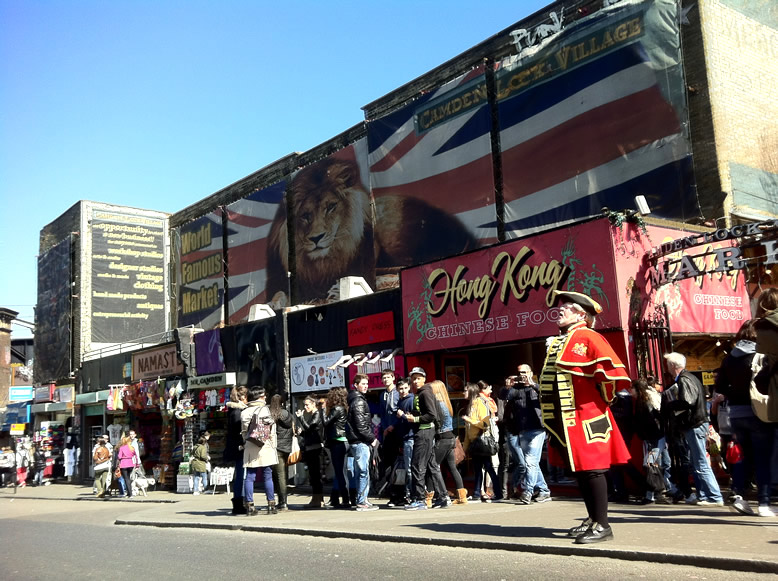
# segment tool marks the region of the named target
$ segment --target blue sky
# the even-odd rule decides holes
[[[483,5],[462,1],[399,0],[386,2],[229,0],[225,1],[84,1],[0,0],[0,198],[4,217],[0,233],[0,306],[19,311],[19,318],[32,321],[37,297],[38,232],[81,198],[174,213],[290,153],[310,149],[365,119],[361,108],[549,4],[546,0],[493,1]],[[12,338],[30,336],[23,327],[14,325]]]

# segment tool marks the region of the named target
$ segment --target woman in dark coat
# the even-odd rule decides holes
[[[230,400],[227,404],[228,411],[227,418],[227,430],[224,454],[224,460],[234,464],[234,472],[232,484],[233,493],[232,504],[232,515],[239,515],[246,514],[243,489],[244,485],[243,445],[241,413],[247,406],[247,388],[243,386],[238,386],[230,392]]]
[[[283,407],[283,395],[277,394],[271,398],[270,407],[270,413],[276,424],[278,462],[273,467],[273,481],[278,497],[277,511],[283,511],[288,510],[287,497],[287,460],[292,450],[293,426],[293,419],[291,413]]]
[[[327,397],[326,408],[323,423],[326,447],[330,450],[332,466],[335,474],[329,506],[333,508],[351,508],[349,492],[345,476],[345,463],[348,450],[348,443],[346,435],[347,401],[347,390],[341,386],[330,390]],[[342,497],[343,503],[339,502]]]
[[[302,431],[304,441],[303,448],[303,457],[308,469],[310,483],[312,488],[312,498],[310,503],[303,508],[310,509],[321,508],[323,504],[323,489],[321,477],[321,454],[323,447],[321,430],[322,426],[322,421],[313,396],[309,395],[304,399],[304,409],[296,412]]]
[[[746,491],[745,475],[754,472],[756,478],[759,516],[776,516],[770,507],[771,477],[771,465],[775,436],[775,424],[763,422],[754,413],[751,403],[750,391],[752,374],[752,363],[757,355],[756,344],[757,336],[755,318],[744,322],[735,337],[735,345],[722,362],[715,384],[715,390],[727,398],[729,405],[731,426],[737,441],[742,448],[745,464],[745,470],[732,471],[732,486],[735,496],[733,507],[740,512],[749,515],[754,513],[744,498]],[[760,375],[756,379],[758,387]]]

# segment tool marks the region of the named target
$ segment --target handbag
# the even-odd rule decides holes
[[[776,412],[778,405],[770,395],[778,395],[778,390],[773,390],[769,385],[767,395],[760,392],[757,387],[755,379],[757,375],[762,369],[765,359],[763,354],[757,353],[752,360],[752,378],[750,384],[750,396],[752,409],[757,418],[763,422],[769,423],[778,421],[778,415],[772,417]]]
[[[494,436],[494,431],[496,427],[492,413],[486,401],[482,402],[489,414],[489,427],[485,428],[481,432],[475,439],[471,441],[468,452],[473,456],[479,457],[492,456],[498,452],[498,448],[497,440]]]
[[[121,469],[117,467],[114,473],[114,476],[116,479],[121,478]]]
[[[663,471],[658,462],[659,458],[658,454],[652,450],[646,454],[644,465],[645,464],[646,470],[646,485],[648,490],[657,493],[659,493],[665,490],[665,484]]]
[[[455,464],[458,465],[465,459],[466,455],[460,439],[457,436],[455,439],[454,452]]]
[[[489,430],[484,430],[470,443],[469,450],[471,456],[481,457],[492,456],[498,452],[498,445],[496,441]]]
[[[292,441],[292,448],[287,460],[287,465],[292,465],[298,463],[301,457],[301,451],[298,438],[295,436],[293,436]]]
[[[655,463],[649,463],[646,467],[646,485],[649,490],[658,493],[665,490],[665,485],[664,478],[661,467]]]

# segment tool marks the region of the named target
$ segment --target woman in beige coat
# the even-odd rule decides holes
[[[253,516],[259,513],[254,506],[254,485],[258,472],[261,471],[264,481],[268,507],[261,514],[277,514],[271,467],[277,463],[276,440],[276,430],[274,422],[267,406],[265,389],[259,386],[253,386],[248,389],[248,405],[241,413],[242,436],[245,440],[253,416],[257,414],[259,420],[270,427],[270,438],[262,447],[250,441],[245,441],[243,453],[244,466],[246,470],[244,485],[244,496],[248,516]]]

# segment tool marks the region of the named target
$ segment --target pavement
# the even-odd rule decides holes
[[[311,495],[293,493],[290,487],[289,503],[292,510],[271,516],[231,516],[230,494],[223,493],[194,495],[163,491],[150,491],[147,496],[127,500],[114,498],[108,501],[94,498],[91,485],[54,484],[47,487],[0,488],[0,501],[26,502],[59,500],[127,504],[126,514],[115,521],[115,525],[216,529],[435,545],[444,546],[497,549],[545,554],[604,557],[629,561],[648,561],[736,571],[778,574],[778,518],[751,517],[738,514],[727,507],[703,507],[683,504],[665,505],[611,504],[609,514],[615,537],[613,541],[590,545],[575,545],[565,532],[586,516],[582,500],[574,496],[575,488],[555,491],[554,501],[540,504],[521,505],[513,501],[456,505],[446,509],[411,511],[385,507],[386,500],[372,500],[382,509],[372,512],[337,510],[301,510]],[[256,492],[255,500],[264,500],[264,494]]]

